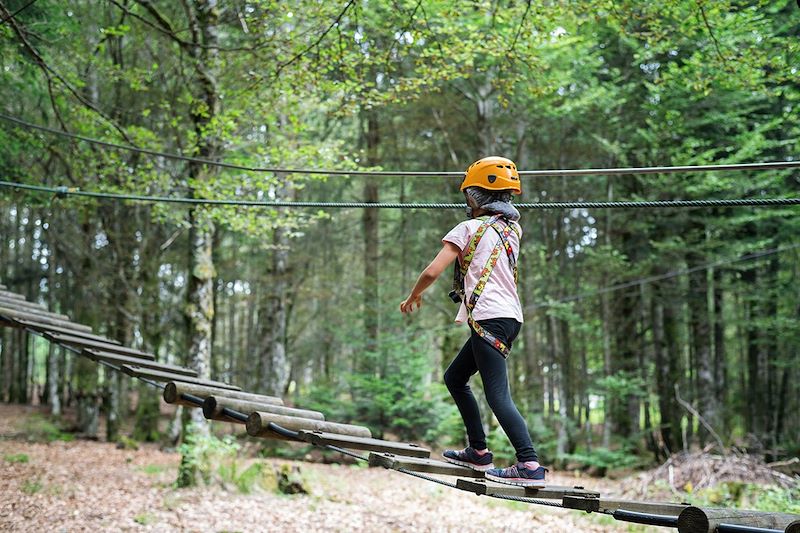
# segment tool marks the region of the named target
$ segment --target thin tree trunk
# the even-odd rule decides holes
[[[364,272],[363,295],[365,335],[365,353],[357,358],[357,370],[365,374],[375,370],[372,366],[371,359],[377,357],[379,349],[380,308],[379,273],[380,250],[379,243],[379,212],[375,209],[364,209],[362,217],[364,253]],[[365,141],[368,165],[378,165],[378,148],[380,140],[379,124],[376,110],[372,109],[365,112],[366,116]],[[364,202],[377,203],[379,199],[379,189],[377,180],[367,178],[364,184]]]

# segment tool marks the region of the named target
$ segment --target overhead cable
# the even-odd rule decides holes
[[[34,185],[5,181],[0,181],[0,188],[18,189],[51,194],[61,197],[75,196],[109,200],[195,205],[273,208],[302,208],[335,209],[361,208],[374,209],[464,209],[467,204],[457,203],[410,203],[386,202],[382,203],[356,202],[279,201],[215,199],[154,196],[87,191],[68,187],[53,187]],[[515,203],[514,206],[520,209],[544,210],[557,209],[621,209],[668,208],[725,207],[756,206],[760,207],[800,205],[800,198],[747,198],[742,199],[672,200],[651,201],[571,202],[553,202]]]
[[[241,171],[336,176],[408,177],[463,177],[464,171],[384,171],[266,167],[245,165],[158,151],[151,149],[113,143],[29,122],[16,117],[0,113],[0,119],[10,122],[29,129],[33,129],[109,148],[128,151],[176,160]],[[800,161],[780,161],[776,162],[745,163],[713,165],[694,165],[612,168],[529,170],[518,171],[521,176],[560,177],[573,176],[609,175],[703,172],[721,171],[774,170],[800,168]]]

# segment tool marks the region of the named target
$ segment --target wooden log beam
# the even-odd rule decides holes
[[[794,522],[800,520],[800,515],[732,509],[719,509],[715,508],[709,509],[690,506],[681,512],[678,518],[678,533],[714,533],[720,524],[737,525],[770,529],[785,530]]]
[[[145,352],[116,344],[97,341],[66,334],[56,333],[44,332],[45,337],[52,342],[78,347],[84,349],[94,349],[106,352],[115,353],[139,359],[155,360],[155,355],[150,353]]]
[[[197,372],[188,368],[184,367],[131,357],[123,355],[99,350],[89,349],[83,349],[82,354],[96,361],[102,361],[119,366],[124,364],[183,375],[191,377],[197,377]]]
[[[14,321],[18,327],[28,328],[43,334],[46,332],[61,333],[77,337],[104,343],[107,344],[121,345],[118,341],[99,335],[72,330],[65,328],[44,324],[30,320],[16,319]]]
[[[224,389],[241,390],[238,387],[221,382],[192,377],[140,367],[132,365],[121,365],[120,369],[127,374],[134,377],[140,377],[161,382],[179,381],[183,382],[220,388]],[[200,405],[193,405],[196,407],[200,407]]]
[[[18,308],[21,310],[29,310],[29,312],[48,312],[48,309],[44,306],[40,304],[22,299],[14,299],[0,294],[0,304],[12,308]],[[66,315],[59,315],[67,318]]]
[[[0,289],[0,294],[7,297],[12,299],[16,299],[25,300],[25,296],[21,294],[9,291],[7,289],[4,285]]]
[[[566,486],[549,485],[541,488],[524,487],[501,483],[498,483],[483,479],[460,479],[456,481],[457,488],[481,495],[495,495],[512,496],[545,499],[562,499],[566,496],[579,496],[585,498],[599,498],[599,492],[585,489],[581,486],[576,486],[572,487]]]
[[[659,515],[666,515],[677,516],[686,508],[690,506],[687,504],[683,504],[660,502],[650,502],[629,500],[598,498],[600,497],[587,497],[571,495],[565,495],[562,499],[562,503],[565,508],[581,510],[588,512],[601,512],[606,514],[610,514],[620,509],[629,511]]]
[[[390,453],[396,455],[421,458],[426,458],[430,457],[430,450],[413,443],[403,443],[370,438],[365,438],[340,435],[316,431],[300,431],[299,436],[305,441],[318,446],[331,445],[348,449],[365,450],[369,451]]]
[[[203,405],[203,413],[206,418],[212,420],[230,421],[233,420],[222,412],[225,408],[249,415],[254,412],[259,411],[280,415],[315,420],[325,420],[324,415],[320,412],[277,405],[247,400],[236,399],[213,395],[206,398]]]
[[[199,407],[199,405],[183,398],[184,394],[192,395],[203,400],[209,396],[213,396],[255,401],[262,403],[273,405],[282,405],[283,401],[279,398],[238,391],[207,386],[183,382],[169,382],[164,390],[163,397],[166,403],[194,407]]]
[[[54,319],[69,322],[70,318],[66,315],[49,311],[43,306],[29,302],[25,300],[13,300],[7,299],[5,300],[0,300],[0,306],[7,308]]]
[[[48,325],[52,325],[68,329],[90,333],[93,330],[88,326],[47,316],[42,314],[32,313],[9,307],[0,305],[0,315],[5,315],[12,319],[20,319],[33,320]]]
[[[248,434],[255,437],[265,437],[270,438],[274,433],[268,426],[273,423],[286,429],[294,431],[309,430],[371,438],[371,431],[366,427],[293,417],[258,411],[250,414],[246,425]]]
[[[369,465],[375,467],[382,467],[395,470],[402,469],[416,472],[466,477],[483,478],[483,472],[475,471],[469,468],[438,460],[426,458],[407,457],[395,455],[390,453],[381,453],[373,452],[369,454]]]

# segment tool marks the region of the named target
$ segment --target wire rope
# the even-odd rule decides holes
[[[176,204],[238,207],[343,209],[354,208],[383,209],[464,209],[467,204],[438,202],[420,203],[409,203],[391,202],[387,203],[353,202],[280,201],[217,199],[154,196],[87,191],[63,186],[52,187],[5,181],[0,181],[0,188],[4,188],[52,194],[61,197],[75,196],[109,200]],[[513,205],[519,209],[545,210],[558,209],[647,209],[680,208],[735,207],[764,207],[800,205],[800,198],[747,198],[742,199],[669,200],[651,201],[616,201],[598,202],[590,201],[518,203]]]
[[[337,176],[406,177],[463,177],[464,171],[384,171],[266,167],[238,164],[164,152],[157,150],[113,143],[29,122],[16,117],[0,113],[0,119],[24,127],[100,146],[170,159],[242,171]],[[572,169],[528,170],[519,171],[520,176],[548,176],[552,177],[608,175],[675,173],[726,171],[770,170],[800,168],[800,161],[779,161],[769,162],[704,165],[659,166],[643,167]]]

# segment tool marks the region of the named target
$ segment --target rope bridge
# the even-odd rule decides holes
[[[367,427],[327,421],[323,413],[286,406],[281,398],[250,393],[232,384],[202,378],[191,368],[157,362],[154,354],[124,346],[114,340],[93,333],[91,327],[73,322],[66,315],[50,312],[42,305],[29,301],[0,283],[0,325],[25,330],[117,372],[121,372],[162,390],[166,403],[201,409],[207,419],[245,425],[248,434],[254,437],[302,442],[337,452],[367,463],[372,467],[381,467],[420,479],[478,495],[532,504],[608,514],[618,521],[679,529],[679,533],[800,533],[800,515],[730,509],[700,508],[686,504],[612,499],[580,486],[547,486],[537,489],[497,483],[484,479],[482,472],[430,458],[431,451],[416,444],[374,439]]]

